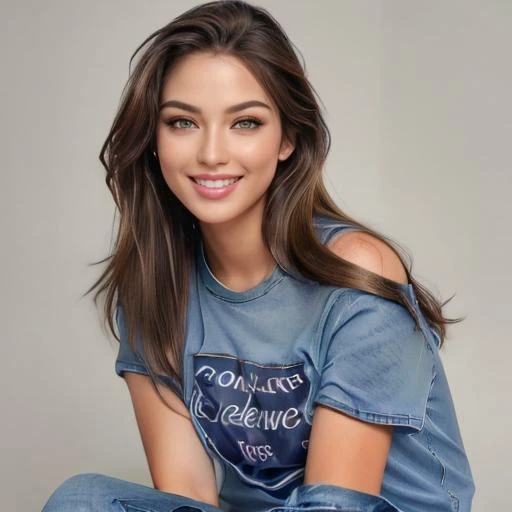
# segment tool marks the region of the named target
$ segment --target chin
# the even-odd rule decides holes
[[[227,214],[214,214],[212,211],[211,214],[194,214],[198,222],[207,225],[217,225],[224,224],[232,222],[236,222],[236,221],[241,219],[242,215],[231,214],[225,213]]]
[[[260,215],[259,213],[258,202],[251,205],[244,205],[243,207],[227,204],[222,206],[220,205],[215,205],[199,207],[189,210],[195,217],[197,221],[206,225],[217,225],[243,222],[247,222],[256,215]]]

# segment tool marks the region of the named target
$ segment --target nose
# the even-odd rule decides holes
[[[204,129],[203,135],[198,152],[198,162],[209,167],[215,167],[219,165],[227,163],[229,159],[229,153],[226,140],[222,130],[216,128]]]

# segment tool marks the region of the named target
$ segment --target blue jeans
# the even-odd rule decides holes
[[[223,512],[221,508],[183,496],[157,490],[153,488],[102,474],[87,473],[73,476],[62,483],[50,497],[42,512]],[[359,512],[397,512],[393,506],[378,497],[326,484],[301,485],[293,491],[283,506],[274,507],[268,512],[331,512],[336,511]]]
[[[42,512],[223,512],[220,508],[180,495],[165,492],[146,486],[102,474],[86,473],[73,476],[63,482],[53,493],[43,508]]]

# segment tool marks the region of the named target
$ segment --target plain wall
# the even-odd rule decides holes
[[[512,3],[507,1],[316,0],[262,0],[255,3],[269,9],[303,53],[309,78],[323,101],[333,140],[327,171],[328,187],[342,209],[398,241],[413,255],[413,274],[443,300],[457,294],[445,307],[448,317],[467,316],[465,321],[450,327],[443,355],[463,437],[477,486],[473,511],[501,510],[511,503],[509,493],[511,449],[508,440],[512,425],[510,410],[512,338],[509,331],[510,298],[511,204],[512,75],[510,62]],[[104,267],[90,265],[109,253],[114,210],[98,155],[112,121],[128,72],[128,58],[145,37],[197,2],[155,0],[149,4],[133,0],[89,1],[5,1],[0,6],[2,121],[0,128],[3,168],[0,177],[2,241],[1,321],[4,334],[2,342],[0,464],[3,509],[22,511],[39,511],[53,490],[70,475],[86,472],[103,473],[152,485],[126,385],[113,371],[118,344],[104,332],[90,297],[80,298]]]

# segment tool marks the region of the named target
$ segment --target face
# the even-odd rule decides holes
[[[157,154],[164,177],[170,189],[184,205],[201,223],[212,224],[243,221],[258,212],[262,213],[266,192],[274,177],[278,162],[289,157],[294,148],[287,140],[283,140],[278,109],[249,70],[236,57],[206,53],[195,53],[181,59],[168,75],[163,85],[160,115],[157,128]]]

